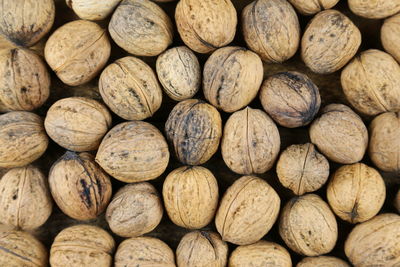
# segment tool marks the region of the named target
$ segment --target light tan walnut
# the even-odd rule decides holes
[[[400,62],[400,14],[397,14],[385,20],[381,28],[380,36],[381,38],[381,42],[384,49],[390,54],[399,62]]]
[[[350,265],[346,262],[341,259],[335,257],[329,256],[319,256],[317,257],[307,257],[300,261],[296,266],[297,267],[350,267]]]
[[[333,7],[340,1],[338,0],[289,0],[289,1],[301,14],[308,15],[312,15],[317,13],[323,10],[332,8]]]
[[[394,15],[400,11],[400,2],[396,0],[348,0],[348,4],[351,11],[356,15],[371,19],[380,19]]]
[[[121,1],[122,0],[105,0],[101,1],[95,0],[66,0],[66,4],[82,19],[91,20],[102,20],[109,16],[114,10]]]

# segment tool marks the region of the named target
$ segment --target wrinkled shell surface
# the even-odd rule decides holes
[[[289,201],[285,206],[281,215],[279,226],[279,231],[280,235],[288,247],[297,253],[308,256],[316,256],[328,253],[334,248],[338,237],[338,232],[337,223],[334,215],[327,204],[318,195],[312,194],[307,194],[307,195],[296,197]]]
[[[165,170],[168,164],[170,156],[167,143],[165,139],[158,129],[149,123],[140,121],[132,121],[119,124],[110,130],[104,138],[99,148],[96,156],[96,160],[105,171],[118,180],[129,183],[145,181],[154,179],[161,175]]]
[[[350,265],[346,262],[341,259],[335,257],[329,256],[319,256],[317,257],[307,257],[305,258],[296,265],[296,267],[350,267]]]
[[[348,0],[348,4],[351,11],[355,14],[366,18],[375,19],[380,19],[394,15],[400,11],[400,2],[397,0]]]
[[[329,9],[335,6],[339,1],[340,0],[289,0],[289,1],[301,14],[308,15],[312,15],[317,13],[325,9]]]
[[[334,10],[327,10],[319,13],[311,20],[306,29],[302,38],[301,45],[301,53],[304,63],[314,72],[322,74],[332,73],[342,68],[356,53],[361,43],[361,34],[359,30],[350,19],[338,11]]]
[[[265,181],[259,178],[252,176],[243,176],[227,189],[220,203],[220,206],[217,212],[215,220],[216,228],[221,235],[223,240],[239,245],[246,245],[254,243],[260,240],[271,228],[275,222],[278,216],[280,207],[280,198],[273,188]]]
[[[382,26],[381,31],[381,41],[382,45],[386,51],[390,54],[399,62],[400,62],[400,14],[391,17],[385,20]]]
[[[95,0],[66,0],[66,4],[82,19],[91,20],[100,20],[104,19],[113,12],[116,7],[122,0],[105,0],[101,1]]]
[[[296,52],[298,48],[300,39],[300,27],[297,15],[293,7],[285,0],[257,0],[245,7],[242,13],[242,23],[244,39],[249,48],[258,54],[263,61],[278,63],[283,62],[292,57]]]
[[[127,120],[142,120],[152,116],[161,106],[162,98],[162,91],[155,74],[151,67],[141,60],[134,57],[129,56],[117,60],[105,68],[100,77],[99,82],[99,90],[103,100],[111,110],[119,116]]]
[[[233,171],[240,174],[265,173],[272,167],[279,153],[281,141],[278,129],[275,124],[263,110],[247,108],[232,114],[227,121],[224,128],[224,132],[221,145],[221,150],[224,162]]]

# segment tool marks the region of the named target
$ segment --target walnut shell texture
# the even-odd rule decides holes
[[[285,61],[292,57],[296,52],[298,48],[300,39],[300,27],[297,15],[293,7],[285,0],[258,0],[251,3],[245,7],[242,13],[242,27],[244,39],[249,48],[258,54],[263,61],[276,63],[280,63]]]
[[[278,129],[275,124],[266,113],[259,109],[253,109],[248,107],[242,110],[237,111],[230,116],[225,125],[221,146],[222,157],[226,165],[233,171],[239,174],[249,174],[256,173],[261,174],[271,169],[279,154],[281,141]]]
[[[280,206],[280,198],[273,188],[265,181],[254,176],[243,176],[237,180],[228,188],[223,197],[216,215],[215,224],[218,231],[221,235],[223,240],[239,245],[246,245],[254,243],[260,240],[272,227],[278,217]]]
[[[122,0],[108,0],[104,1],[92,0],[66,0],[66,4],[82,19],[89,20],[102,20],[109,16],[113,12],[116,7]]]
[[[319,256],[317,257],[307,257],[300,261],[296,266],[297,267],[350,267],[350,265],[346,262],[341,259],[335,257],[329,256]]]
[[[348,4],[351,11],[355,14],[359,16],[371,19],[380,19],[394,15],[400,11],[400,2],[396,0],[348,0]]]
[[[400,62],[400,14],[397,14],[385,20],[381,28],[381,42],[384,49],[390,54],[399,62]]]
[[[108,61],[111,50],[111,46],[106,31],[96,24],[96,23],[84,20],[76,20],[63,25],[57,29],[48,39],[45,46],[44,53],[46,61],[62,82],[71,86],[75,86],[83,84],[90,81],[98,74]]]
[[[317,14],[308,25],[303,35],[301,42],[301,53],[304,63],[314,72],[321,74],[325,74],[332,73],[342,68],[355,55],[361,43],[361,34],[359,30],[350,19],[340,12],[335,10],[326,10]]]
[[[288,0],[301,14],[306,15],[312,15],[317,13],[323,10],[332,8],[333,7],[340,1],[338,0]]]
[[[175,151],[176,156],[183,164],[194,165],[199,165],[205,163],[214,155],[218,148],[222,134],[222,121],[219,112],[212,106],[201,100],[195,99],[188,99],[177,104],[170,113],[165,126],[165,130],[167,138],[171,143]]]

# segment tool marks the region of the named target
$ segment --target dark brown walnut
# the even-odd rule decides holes
[[[318,195],[312,194],[309,194],[298,197],[292,198],[285,206],[281,214],[279,225],[279,231],[280,235],[288,247],[298,254],[309,256],[316,256],[328,253],[334,248],[338,237],[338,232],[337,223],[334,215],[327,204]]]
[[[296,52],[298,48],[300,39],[300,27],[297,15],[293,7],[285,0],[256,0],[245,7],[242,13],[242,29],[245,41],[248,47],[259,55],[263,61],[276,63],[280,63],[285,61],[292,57]]]
[[[42,118],[33,113],[20,111],[15,111],[0,115],[0,168],[6,168],[21,167],[31,163],[43,155],[47,148],[49,141],[44,128]]]
[[[55,16],[55,9],[54,0],[3,0],[0,8],[0,12],[2,19],[0,23],[0,34],[17,45],[29,47],[35,44],[49,32],[53,24]]]
[[[109,16],[113,12],[116,7],[122,0],[108,0],[104,1],[92,0],[66,0],[66,4],[82,19],[91,20],[102,20]]]
[[[48,109],[44,124],[47,133],[53,141],[54,141],[59,145],[69,150],[81,152],[85,151],[96,150],[98,147],[103,137],[111,126],[111,115],[104,105],[92,99],[81,97],[69,97],[57,101]]]
[[[198,99],[189,99],[179,103],[174,107],[169,116],[165,125],[165,129],[167,138],[171,143],[177,157],[183,164],[194,165],[199,165],[205,163],[214,155],[218,148],[222,133],[222,121],[219,112],[212,106]]]
[[[262,82],[263,76],[263,65],[259,56],[251,51],[241,47],[225,47],[217,50],[209,57],[204,66],[203,75],[203,91],[206,99],[214,106],[226,112],[234,112],[248,105],[256,96]]]
[[[400,62],[400,14],[397,14],[385,20],[381,28],[381,35],[380,35],[383,48],[390,54],[399,62]]]
[[[111,267],[113,260],[112,256],[115,247],[115,243],[111,235],[107,232],[99,227],[88,225],[77,225],[63,229],[57,236],[56,236],[50,250],[50,265],[53,267],[78,266],[99,267]]]
[[[171,20],[165,12],[156,4],[149,0],[123,0],[119,5],[113,14],[108,27],[111,36],[118,46],[130,53],[139,56],[156,56],[163,52],[172,42],[173,34],[173,28]]]
[[[125,237],[136,237],[153,231],[161,221],[163,214],[163,205],[156,189],[149,183],[144,182],[140,183],[130,184],[121,188],[115,195],[107,208],[106,219],[111,230],[117,235]]]
[[[343,70],[341,74],[341,85],[348,101],[359,111],[368,115],[376,115],[383,112],[392,111],[400,111],[400,67],[393,57],[386,53],[375,49],[370,49],[363,52],[348,64]]]
[[[284,127],[293,128],[307,125],[312,121],[320,108],[321,100],[318,87],[313,82],[313,81],[304,74],[297,72],[290,71],[288,72],[284,72],[273,75],[263,82],[260,93],[260,100],[265,111],[279,124]]]
[[[332,73],[340,69],[350,61],[356,53],[361,43],[361,34],[359,30],[350,19],[340,12],[335,10],[327,10],[319,13],[314,17],[308,25],[303,35],[301,43],[301,53],[304,63],[314,72],[321,74],[325,74]]]
[[[201,85],[201,68],[198,60],[195,54],[190,49],[185,46],[179,46],[168,50],[163,53],[157,58],[156,69],[158,77],[167,95],[174,100],[179,101],[191,98],[197,93]]]
[[[51,214],[53,203],[48,188],[47,179],[39,169],[30,165],[24,167],[11,169],[0,179],[0,222],[5,225],[9,225],[18,229],[29,230],[36,229],[45,223]]]
[[[317,146],[319,150],[329,159],[335,162],[343,164],[350,164],[360,161],[364,155],[368,145],[368,132],[366,127],[361,118],[353,111],[348,107],[342,104],[330,104],[323,109],[320,117],[314,120],[309,131],[311,142]]]
[[[237,20],[237,15],[235,7],[230,0],[205,0],[201,1],[195,0],[183,0],[178,2],[175,12],[175,19],[180,36],[187,46],[196,52],[201,53],[208,53],[227,45],[233,40],[236,32]]]
[[[356,15],[371,19],[380,19],[394,15],[400,11],[400,2],[397,0],[349,0],[348,3],[350,10]]]
[[[278,216],[280,208],[280,200],[279,196],[276,192],[266,181],[254,176],[243,176],[237,180],[228,188],[223,197],[216,215],[215,224],[218,231],[221,235],[223,240],[238,245],[246,245],[254,243],[260,240],[272,227]]]
[[[132,121],[119,124],[110,130],[104,138],[99,148],[96,156],[96,160],[105,171],[118,180],[129,183],[145,181],[154,179],[160,176],[165,170],[168,164],[170,155],[167,142],[159,130],[149,123],[140,121]]]
[[[317,13],[323,10],[332,8],[333,7],[340,1],[338,0],[289,0],[289,1],[301,14],[306,15],[312,15]]]
[[[169,246],[162,241],[156,238],[148,237],[138,237],[124,240],[118,247],[115,256],[115,267],[124,267],[128,266],[143,267],[149,266],[156,267],[175,267],[175,256],[173,252]]]
[[[182,238],[177,248],[176,253],[177,266],[180,267],[205,266],[222,267],[226,266],[227,262],[228,254],[228,247],[227,243],[222,240],[220,236],[216,233],[205,231],[195,231],[187,234]]]
[[[348,236],[344,247],[346,255],[354,266],[398,266],[400,263],[400,215],[389,213],[385,213],[377,216],[370,220],[355,226]]]
[[[307,257],[300,261],[296,266],[297,267],[350,267],[350,265],[346,262],[341,259],[335,257],[329,256],[319,256],[317,257]]]
[[[63,25],[55,31],[54,31],[47,41],[44,50],[44,54],[46,61],[51,68],[62,82],[68,85],[73,86],[81,85],[90,81],[100,72],[107,62],[109,58],[111,49],[111,45],[105,29],[103,29],[94,22],[83,20],[76,20]]]
[[[264,173],[271,169],[279,154],[281,141],[279,131],[275,124],[266,113],[259,109],[253,109],[248,107],[236,112],[231,115],[225,124],[223,136],[221,144],[221,151],[223,159],[226,165],[233,171],[240,174]]]
[[[301,195],[318,190],[325,184],[329,176],[329,162],[324,156],[317,151],[314,145],[310,143],[305,143],[307,144],[292,145],[285,149],[280,156],[276,168],[277,175],[281,184],[285,187],[290,189],[295,195]]]
[[[142,120],[152,116],[161,106],[162,98],[162,91],[154,71],[143,61],[135,57],[128,56],[119,59],[105,68],[100,77],[99,82],[99,90],[103,100],[111,110],[119,116],[127,120]]]
[[[10,49],[3,49],[0,55],[0,112],[23,110],[30,111],[42,106],[49,96],[50,88],[50,77],[45,64],[39,56],[29,50],[20,48],[14,48]]]

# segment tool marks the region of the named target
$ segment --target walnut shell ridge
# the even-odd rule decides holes
[[[340,1],[338,0],[288,0],[301,14],[306,15],[312,15],[317,13],[323,10],[332,8],[333,7]]]
[[[92,0],[66,0],[66,4],[82,19],[89,20],[102,20],[109,16],[114,10],[121,1],[122,0],[108,0],[104,1]]]
[[[397,14],[385,20],[381,28],[381,35],[380,35],[383,48],[397,60],[397,62],[400,62],[400,15],[398,14]]]
[[[394,15],[400,11],[400,2],[395,0],[373,0],[375,1],[367,0],[368,1],[362,0],[348,0],[348,4],[351,11],[355,14],[359,16],[371,19],[380,19]]]
[[[341,259],[335,257],[329,256],[318,256],[316,257],[307,257],[302,259],[296,266],[297,267],[350,267],[350,265],[346,262]]]

